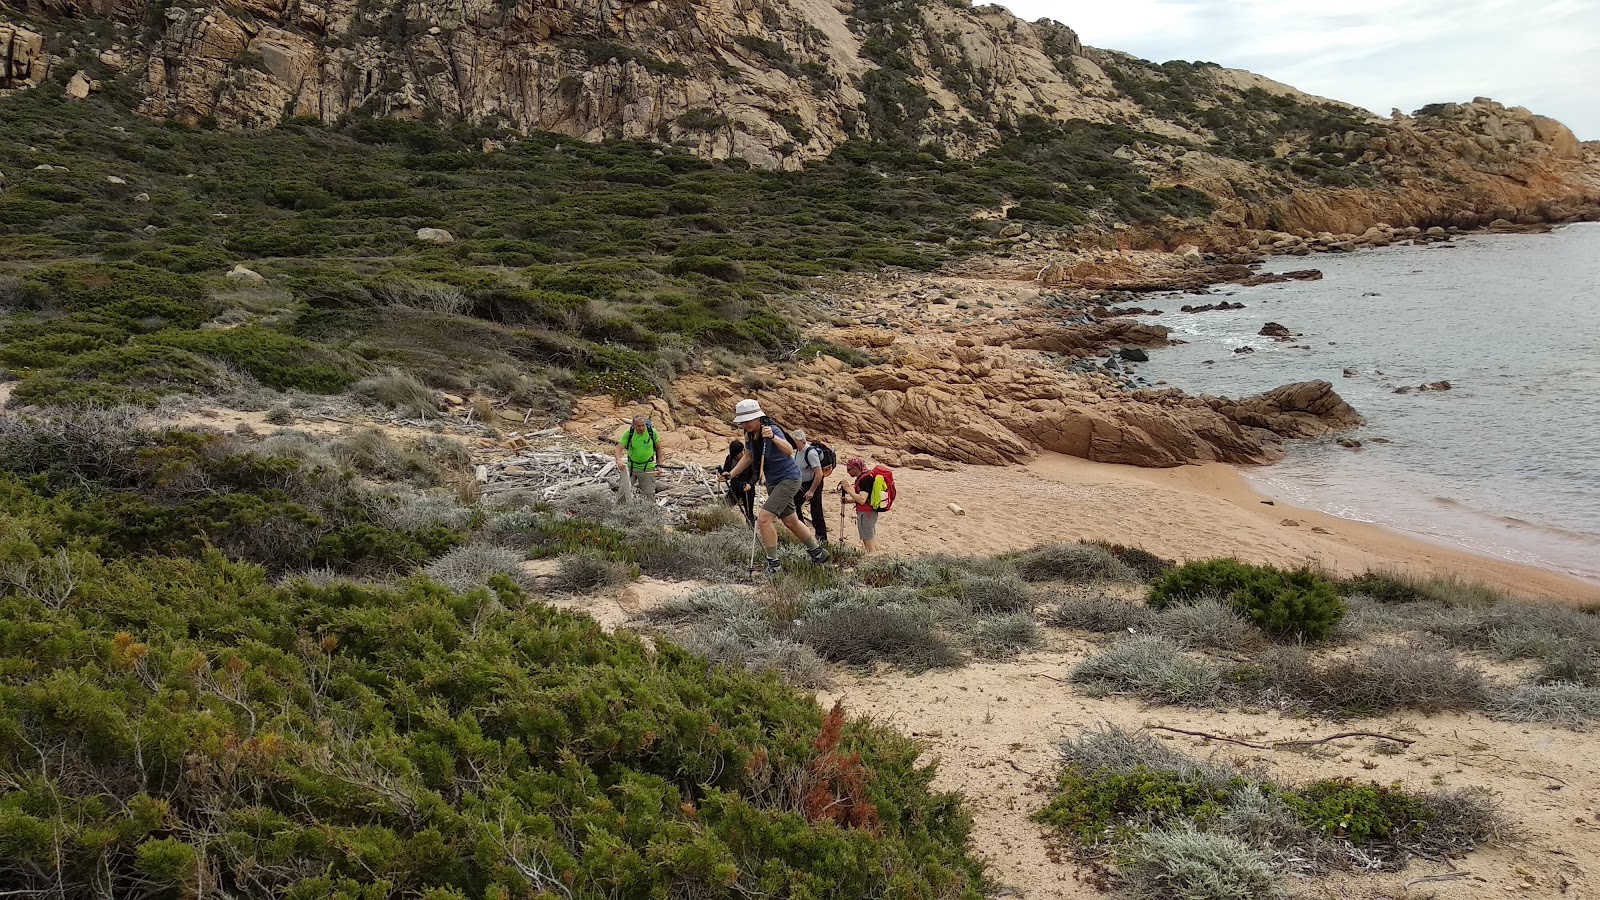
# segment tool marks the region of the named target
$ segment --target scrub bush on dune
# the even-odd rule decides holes
[[[1151,586],[1148,603],[1155,609],[1196,602],[1205,597],[1221,597],[1269,634],[1282,639],[1316,641],[1327,636],[1343,617],[1346,608],[1331,583],[1309,570],[1284,571],[1269,567],[1248,565],[1230,558],[1183,565],[1164,574]]]

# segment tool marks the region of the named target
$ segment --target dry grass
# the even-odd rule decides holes
[[[1489,700],[1488,711],[1491,717],[1499,720],[1526,723],[1553,724],[1575,729],[1585,728],[1600,718],[1600,689],[1571,683],[1522,685],[1496,694]]]
[[[411,374],[397,369],[392,369],[385,373],[363,379],[352,386],[349,393],[363,400],[388,409],[405,418],[426,418],[437,414],[441,406],[439,395]]]
[[[1216,701],[1222,686],[1222,672],[1216,665],[1189,657],[1176,642],[1162,636],[1138,636],[1120,639],[1109,648],[1080,663],[1072,672],[1071,679],[1093,695],[1124,694],[1155,702],[1179,705],[1205,706]]]
[[[1265,634],[1225,602],[1214,598],[1207,598],[1190,605],[1172,607],[1161,612],[1154,622],[1155,630],[1183,647],[1194,648],[1209,648],[1227,651],[1240,651],[1260,648],[1267,643]]]
[[[1261,854],[1232,837],[1180,827],[1144,832],[1132,843],[1121,877],[1127,896],[1145,898],[1173,898],[1177,900],[1275,900],[1285,896],[1271,865]]]
[[[1319,665],[1311,654],[1300,648],[1277,649],[1235,673],[1242,699],[1270,706],[1304,707],[1332,715],[1372,715],[1402,709],[1430,712],[1479,708],[1488,700],[1488,686],[1481,672],[1464,664],[1455,654],[1447,651],[1430,651],[1408,646],[1383,646]]]
[[[1022,578],[1034,582],[1045,581],[1090,582],[1098,581],[1135,582],[1141,580],[1138,574],[1104,547],[1090,544],[1044,546],[1023,553],[1016,559],[1016,567]]]
[[[1045,614],[1045,623],[1054,627],[1075,629],[1099,633],[1125,632],[1131,629],[1144,631],[1156,621],[1156,614],[1141,604],[1104,594],[1068,596]]]
[[[995,659],[1011,658],[1024,651],[1034,649],[1042,645],[1043,639],[1041,632],[1031,616],[1025,613],[1011,613],[981,620],[972,639],[972,650],[979,656]]]
[[[523,553],[491,544],[472,543],[451,550],[424,568],[424,574],[454,591],[462,593],[486,584],[496,575],[504,575],[523,585],[527,581],[520,565],[525,558]]]
[[[582,594],[625,583],[631,579],[632,574],[625,565],[589,553],[568,554],[561,558],[556,572],[550,580],[550,589],[559,593]]]
[[[802,642],[814,648],[823,659],[854,666],[867,666],[881,661],[912,672],[959,667],[963,662],[961,656],[933,627],[931,616],[924,611],[895,608],[873,608],[843,607],[811,617],[800,625],[795,636]]]

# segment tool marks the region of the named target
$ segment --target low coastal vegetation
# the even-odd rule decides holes
[[[476,126],[355,117],[335,127],[298,119],[268,131],[236,134],[134,116],[118,90],[75,103],[53,82],[4,99],[0,119],[0,259],[0,378],[15,380],[14,403],[62,406],[150,405],[172,393],[220,395],[242,404],[277,404],[283,394],[348,391],[412,419],[432,415],[434,392],[479,393],[532,408],[590,392],[632,398],[663,392],[670,380],[712,354],[767,358],[806,350],[799,332],[809,313],[788,304],[816,276],[899,267],[927,271],[982,247],[1008,223],[973,213],[1001,209],[1028,227],[1058,228],[1203,215],[1211,204],[1194,191],[1158,187],[1114,151],[1131,142],[1161,139],[1115,126],[1019,120],[999,146],[974,160],[956,160],[927,148],[859,141],[798,172],[759,171],[740,161],[714,162],[640,140],[589,144],[545,133],[509,140],[486,153],[484,140],[507,137]],[[858,351],[810,347],[847,358]]]
[[[594,621],[534,601],[523,565],[531,549],[552,547],[580,532],[574,520],[535,506],[474,507],[448,483],[455,458],[441,448],[398,448],[381,436],[333,442],[284,433],[261,438],[153,428],[101,413],[47,419],[0,419],[0,778],[0,878],[8,887],[38,893],[185,896],[203,889],[245,896],[601,897],[740,892],[803,897],[973,897],[983,890],[981,868],[967,853],[968,818],[955,796],[933,791],[915,743],[887,729],[854,722],[779,683],[662,643],[603,633]],[[587,590],[633,576],[619,558],[648,569],[660,553],[617,532],[612,555],[565,555],[554,590]],[[426,473],[364,468],[373,458],[422,453]]]
[[[1085,693],[1169,704],[1350,719],[1397,710],[1479,709],[1511,721],[1585,727],[1600,713],[1600,618],[1588,611],[1504,600],[1477,586],[1375,572],[1350,580],[1215,561],[1178,566],[1133,549],[1097,544],[1047,546],[994,558],[853,556],[819,569],[786,545],[783,573],[758,585],[748,579],[749,530],[724,510],[705,511],[670,529],[653,508],[618,503],[604,490],[547,505],[525,495],[478,498],[463,448],[440,434],[211,432],[167,426],[127,410],[0,419],[0,648],[0,773],[12,786],[0,802],[5,878],[23,885],[185,892],[204,879],[255,897],[409,892],[421,896],[646,895],[683,890],[910,897],[979,895],[987,884],[967,845],[969,821],[957,797],[937,792],[912,740],[821,708],[803,691],[829,686],[846,670],[917,673],[1025,659],[1069,633],[1104,644],[1060,678]],[[1249,887],[1207,896],[1274,897],[1283,847],[1296,840],[1295,872],[1399,866],[1409,854],[1455,854],[1498,838],[1505,828],[1483,795],[1337,781],[1287,784],[1178,757],[1139,735],[1110,730],[1070,738],[1057,792],[1041,819],[1137,890],[1197,891],[1212,878]],[[553,606],[645,577],[692,583],[615,635]]]
[[[1451,857],[1508,837],[1509,828],[1488,792],[1475,788],[1412,793],[1395,786],[1337,778],[1298,785],[1277,784],[1258,772],[1195,759],[1167,748],[1151,734],[1106,727],[1061,742],[1062,763],[1053,799],[1035,816],[1088,856],[1114,859],[1111,876],[1129,896],[1183,897],[1198,900],[1264,900],[1286,896],[1282,877],[1317,875],[1346,868],[1365,872],[1402,867],[1410,856]]]

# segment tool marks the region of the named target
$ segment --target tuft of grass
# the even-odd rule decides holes
[[[390,409],[404,418],[426,418],[439,412],[441,404],[439,395],[409,373],[394,368],[382,374],[373,376],[357,381],[350,389],[353,395],[368,402]]]
[[[823,659],[854,666],[866,666],[882,662],[913,672],[958,667],[963,663],[960,654],[934,630],[930,616],[921,611],[892,608],[842,607],[819,614],[804,621],[794,634],[797,639],[815,649]]]
[[[1159,636],[1138,636],[1120,639],[1109,648],[1083,661],[1070,673],[1073,681],[1098,694],[1126,694],[1150,701],[1179,705],[1206,705],[1216,700],[1222,685],[1222,672],[1215,665],[1192,658],[1170,639]]]
[[[1318,665],[1306,651],[1296,648],[1280,648],[1253,665],[1236,670],[1232,678],[1252,700],[1270,705],[1286,702],[1335,715],[1374,715],[1400,709],[1434,712],[1477,708],[1488,700],[1488,688],[1481,671],[1463,664],[1457,656],[1447,651],[1429,651],[1407,646],[1385,646]]]
[[[977,655],[989,658],[1010,658],[1021,652],[1039,647],[1043,642],[1042,634],[1031,616],[1026,613],[1011,613],[981,620],[972,641],[974,651]]]
[[[1275,900],[1285,896],[1269,861],[1255,850],[1227,835],[1197,831],[1183,826],[1145,832],[1139,835],[1130,848],[1122,879],[1130,896],[1175,898],[1179,900]]]
[[[1054,627],[1076,629],[1099,633],[1123,632],[1131,629],[1144,630],[1156,620],[1156,614],[1145,606],[1108,595],[1091,594],[1066,597],[1044,615],[1046,623]]]
[[[1015,575],[966,575],[957,582],[955,588],[955,597],[975,611],[982,613],[997,613],[1030,612],[1034,603],[1034,596],[1029,586]]]
[[[496,575],[508,576],[520,584],[527,581],[521,567],[524,557],[522,553],[499,546],[485,543],[471,543],[453,549],[426,566],[423,573],[459,594],[487,584]]]
[[[1555,724],[1575,729],[1583,728],[1600,719],[1600,688],[1568,683],[1522,685],[1495,694],[1489,699],[1488,710],[1490,717],[1500,720],[1523,723]]]
[[[1440,575],[1419,575],[1396,571],[1370,571],[1338,582],[1339,593],[1346,595],[1362,594],[1384,604],[1400,604],[1430,602],[1449,607],[1475,607],[1497,604],[1506,598],[1503,593],[1480,582],[1471,581],[1453,573]]]
[[[1147,582],[1152,581],[1176,567],[1176,562],[1156,555],[1141,548],[1131,547],[1119,544],[1097,541],[1091,543],[1106,550],[1132,570],[1139,581]]]
[[[796,687],[814,690],[828,688],[832,683],[826,663],[811,647],[783,638],[766,637],[750,640],[725,630],[692,633],[683,638],[683,645],[690,651],[704,656],[717,665],[754,674],[775,673],[784,683]]]
[[[1155,630],[1182,646],[1190,648],[1209,648],[1221,650],[1246,650],[1258,648],[1265,642],[1264,633],[1228,604],[1215,598],[1205,598],[1191,605],[1171,607],[1160,613],[1155,622]]]
[[[1017,571],[1023,579],[1031,582],[1048,581],[1083,582],[1102,581],[1133,582],[1142,580],[1136,572],[1105,547],[1093,544],[1043,546],[1023,553],[1016,560]]]
[[[563,593],[582,594],[625,583],[633,576],[627,565],[587,552],[570,554],[562,557],[550,584],[552,590]]]

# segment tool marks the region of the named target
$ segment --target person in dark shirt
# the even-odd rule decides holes
[[[742,511],[748,523],[753,525],[755,521],[754,502],[755,498],[754,481],[749,472],[734,479],[731,474],[744,454],[744,445],[742,441],[734,440],[730,442],[728,455],[718,470],[721,478],[728,486],[726,497],[729,504]]]
[[[795,447],[784,431],[765,414],[755,399],[744,399],[737,404],[733,422],[746,433],[744,454],[729,475],[736,478],[748,470],[764,478],[768,496],[757,516],[757,529],[766,553],[767,573],[775,574],[782,569],[778,554],[778,539],[775,523],[781,521],[794,537],[804,545],[811,560],[819,565],[828,562],[830,554],[796,515],[796,500],[802,487],[800,470],[794,459]]]

